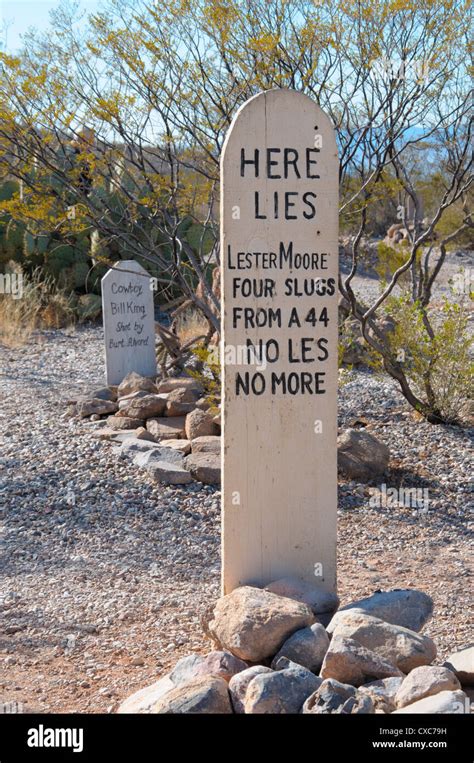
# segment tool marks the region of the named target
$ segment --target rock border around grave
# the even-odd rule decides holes
[[[316,714],[467,713],[473,710],[451,663],[464,675],[466,671],[466,656],[453,655],[443,668],[432,663],[436,650],[430,637],[391,622],[400,617],[400,605],[408,599],[424,601],[426,610],[432,610],[433,603],[425,593],[412,589],[377,592],[365,600],[375,606],[383,594],[385,621],[361,611],[359,602],[352,602],[333,612],[333,627],[328,631],[318,622],[312,609],[303,599],[313,604],[324,599],[324,592],[302,580],[291,578],[272,582],[264,589],[251,586],[243,586],[220,598],[211,606],[202,621],[205,635],[213,642],[213,650],[204,655],[192,654],[180,659],[175,668],[154,683],[124,699],[116,711],[121,714],[130,712],[167,714]],[[276,589],[290,591],[293,598],[272,592]]]
[[[118,447],[118,458],[129,460],[151,479],[165,484],[184,485],[194,481],[209,485],[220,486],[221,474],[221,448],[220,425],[214,416],[202,407],[202,388],[199,382],[189,377],[177,377],[164,380],[142,376],[136,372],[130,372],[119,384],[87,392],[73,400],[68,400],[68,414],[84,419],[89,418],[97,423],[97,437]],[[137,452],[148,454],[146,458],[136,459]],[[161,459],[157,458],[157,449],[161,445]]]

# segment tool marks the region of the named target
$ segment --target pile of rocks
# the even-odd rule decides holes
[[[153,479],[168,484],[186,484],[194,480],[207,484],[221,485],[221,433],[220,417],[211,414],[200,383],[191,378],[180,377],[154,381],[131,372],[118,387],[107,387],[95,390],[77,399],[68,401],[70,415],[91,419],[99,425],[98,438],[115,442],[119,456],[146,470]],[[338,437],[338,463],[340,473],[347,478],[368,481],[381,476],[388,467],[390,454],[386,445],[366,431],[349,428]]]
[[[169,674],[126,699],[118,709],[118,713],[244,713],[248,714],[293,713],[315,714],[404,713],[467,713],[470,707],[470,686],[474,687],[474,646],[452,655],[442,666],[431,665],[436,656],[436,646],[428,636],[418,633],[432,615],[433,602],[424,592],[409,589],[380,592],[339,609],[337,596],[319,590],[300,580],[286,577],[263,588],[244,586],[219,599],[203,620],[204,631],[217,648],[206,655],[192,654],[180,660]]]
[[[156,381],[132,372],[116,387],[111,386],[95,390],[75,400],[68,401],[70,415],[98,422],[98,437],[116,444],[118,457],[130,460],[136,465],[145,469],[152,478],[162,483],[181,485],[196,480],[207,484],[220,485],[220,417],[211,414],[200,383],[192,378],[170,378]]]

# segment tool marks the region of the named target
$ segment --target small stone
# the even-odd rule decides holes
[[[265,589],[279,595],[299,601],[308,605],[315,615],[322,613],[332,612],[338,608],[339,600],[335,593],[323,590],[313,584],[301,579],[293,577],[286,577],[275,581],[266,586]]]
[[[160,483],[174,485],[188,484],[193,481],[193,479],[190,472],[177,464],[163,461],[154,461],[145,468],[151,478]]]
[[[216,485],[221,485],[221,456],[213,453],[201,453],[190,454],[185,461],[185,465],[195,479],[205,484]]]
[[[229,689],[234,712],[241,714],[245,713],[244,701],[247,688],[251,680],[260,674],[273,672],[271,668],[261,665],[256,665],[235,674],[230,680],[229,685]]]
[[[122,416],[108,416],[107,423],[108,427],[114,430],[134,430],[143,427],[144,423],[144,419],[138,419]]]
[[[220,456],[221,452],[221,437],[209,435],[210,436],[201,436],[194,439],[191,443],[191,449],[193,454],[198,453],[212,453]]]
[[[350,479],[370,480],[382,475],[388,467],[390,452],[386,445],[365,430],[355,429],[348,429],[338,437],[338,468],[344,475]]]
[[[181,686],[176,687],[163,696],[153,705],[151,712],[159,714],[228,714],[233,712],[229,695],[227,682],[222,678],[215,676],[201,676]]]
[[[134,437],[130,437],[123,442],[119,451],[119,458],[129,460],[133,462],[136,456],[140,453],[146,453],[154,449],[159,449],[160,445],[147,440],[138,439]]]
[[[365,684],[359,688],[359,692],[363,692],[369,694],[374,705],[375,710],[380,710],[385,713],[391,713],[396,708],[395,701],[395,697],[404,679],[401,677],[393,677],[391,678],[383,679]]]
[[[147,430],[152,434],[155,440],[176,439],[185,439],[185,417],[163,418],[151,418],[147,420],[146,425]]]
[[[183,416],[194,410],[199,394],[195,387],[180,387],[169,392],[166,404],[166,415],[171,417],[176,416]]]
[[[454,653],[449,656],[443,665],[453,671],[460,682],[464,686],[469,686],[474,685],[474,646],[472,646]]]
[[[176,378],[172,378],[164,379],[158,383],[157,389],[159,393],[168,393],[180,388],[192,389],[202,395],[202,386],[197,380],[187,377],[178,377]]]
[[[120,411],[124,409],[129,405],[132,400],[136,400],[138,398],[142,398],[147,396],[151,393],[143,390],[138,391],[130,394],[126,396],[120,398],[118,402],[119,410]]]
[[[421,591],[414,589],[395,589],[390,591],[378,591],[371,596],[346,605],[337,611],[327,629],[329,633],[332,633],[341,613],[350,610],[355,610],[378,618],[388,623],[401,626],[413,631],[419,632],[433,614],[433,601],[428,595]]]
[[[190,441],[183,439],[166,439],[166,448],[172,448],[180,452],[184,455],[188,455],[191,451],[191,445]]]
[[[351,686],[340,682],[334,679],[325,679],[320,685],[313,694],[310,695],[306,700],[303,707],[303,714],[329,714],[340,713],[345,702],[350,698],[356,696],[356,690]]]
[[[258,588],[244,586],[236,589],[219,599],[214,606],[206,626],[208,634],[219,646],[244,660],[258,662],[275,654],[289,636],[296,631],[314,623],[314,616],[309,608],[303,604],[290,599],[281,597]]]
[[[375,708],[372,699],[369,695],[357,692],[355,697],[348,698],[341,708],[341,714],[371,714],[375,713]]]
[[[122,431],[113,429],[109,427],[105,426],[92,433],[91,437],[101,440],[107,440],[117,442],[122,442],[126,440],[126,439],[135,438],[135,435],[138,430],[124,430]]]
[[[185,429],[187,439],[191,441],[202,436],[213,436],[219,434],[219,428],[213,420],[212,416],[208,412],[196,409],[187,414]]]
[[[135,435],[136,439],[141,440],[152,442],[155,442],[153,435],[144,427],[140,427],[135,431]],[[169,446],[169,443],[167,443],[167,446]]]
[[[407,714],[411,713],[432,714],[458,714],[469,713],[469,703],[467,695],[461,690],[455,691],[441,691],[440,693],[426,697],[418,701],[399,709],[395,710],[392,714]]]
[[[436,694],[442,691],[455,691],[461,688],[461,684],[453,672],[447,668],[435,666],[423,666],[413,669],[403,681],[396,695],[395,702],[397,707],[400,708],[432,695]]]
[[[376,653],[362,646],[352,639],[339,636],[333,636],[329,649],[326,653],[320,674],[322,678],[334,678],[340,682],[358,686],[369,681],[376,679],[402,675],[401,671],[393,664]]]
[[[149,418],[162,416],[163,413],[167,404],[165,399],[163,399],[159,394],[150,394],[132,399],[126,406],[119,411],[119,415],[139,419],[145,420]]]
[[[119,398],[126,396],[138,391],[146,391],[152,393],[156,393],[157,391],[155,384],[152,380],[135,372],[130,372],[122,381],[118,386],[117,393]]]
[[[245,714],[280,714],[299,713],[307,697],[315,691],[320,684],[320,679],[304,668],[291,669],[270,673],[261,673],[251,680],[247,688],[244,701]]]
[[[85,398],[89,398],[105,400],[116,402],[117,398],[117,392],[115,388],[109,387],[103,387],[94,390],[88,394],[82,396]]]
[[[329,638],[323,626],[317,622],[312,625],[297,631],[286,640],[272,661],[272,668],[275,668],[277,662],[280,657],[285,657],[313,672],[317,672],[321,667],[326,652],[329,647]]]
[[[132,658],[131,662],[129,663],[133,666],[143,666],[145,663],[144,659],[141,657],[134,657],[136,658]]]
[[[100,416],[113,413],[118,409],[117,403],[112,401],[99,399],[100,398],[94,398],[90,399],[77,401],[76,408],[77,415],[83,418],[96,414]]]
[[[172,464],[176,464],[182,467],[183,465],[183,455],[178,451],[174,449],[160,446],[156,447],[156,446],[149,449],[138,452],[133,459],[133,463],[137,466],[148,469],[158,463],[165,462]]]

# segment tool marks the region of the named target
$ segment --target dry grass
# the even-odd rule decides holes
[[[52,279],[43,279],[38,269],[29,277],[23,276],[22,291],[21,295],[16,298],[10,294],[0,294],[0,343],[8,347],[17,347],[26,343],[35,329],[44,328],[50,329],[68,325],[74,322],[75,316],[72,298],[68,293],[58,287]]]
[[[177,332],[182,345],[202,335],[206,335],[209,329],[208,325],[202,314],[195,310],[191,309],[189,311],[178,317],[177,328]]]

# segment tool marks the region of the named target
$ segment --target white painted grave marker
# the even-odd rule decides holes
[[[144,376],[156,376],[156,363],[153,292],[150,286],[150,277],[146,270],[134,260],[119,261],[102,279],[102,299],[105,346],[107,385],[118,385],[129,372],[134,371]]]
[[[263,585],[289,574],[302,578],[330,592],[336,589],[337,454],[337,367],[338,363],[337,288],[338,258],[338,159],[333,127],[325,113],[307,96],[287,89],[263,92],[246,102],[236,115],[226,139],[221,160],[221,252],[223,308],[223,442],[223,586],[225,594],[241,584]]]

